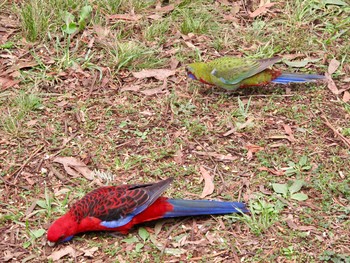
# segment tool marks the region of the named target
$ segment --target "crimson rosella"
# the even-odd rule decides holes
[[[135,225],[144,222],[164,218],[187,216],[236,213],[248,212],[246,206],[240,202],[227,202],[204,200],[187,200],[171,199],[160,196],[169,186],[173,179],[170,178],[159,182],[139,185],[133,185],[111,186],[102,187],[91,192],[75,203],[65,215],[53,222],[48,231],[47,236],[48,241],[55,242],[69,241],[78,233],[90,231],[116,231],[124,234],[128,233],[129,229]]]
[[[281,60],[281,58],[277,57],[265,59],[258,59],[260,60],[246,58],[222,57],[208,62],[197,62],[188,65],[186,69],[189,77],[193,79],[198,80],[203,83],[218,86],[231,91],[240,87],[259,86],[265,85],[271,83],[285,84],[292,83],[296,83],[311,82],[325,79],[325,76],[313,74],[281,73],[281,71],[268,68],[277,62]]]

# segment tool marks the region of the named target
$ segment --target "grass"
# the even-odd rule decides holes
[[[230,93],[186,79],[184,66],[194,61],[204,61],[223,55],[264,57],[302,55],[294,59],[289,57],[275,67],[287,71],[324,74],[331,59],[338,59],[340,68],[332,75],[339,89],[346,88],[350,62],[348,40],[350,36],[350,6],[337,1],[278,1],[263,14],[253,19],[248,14],[257,9],[261,1],[231,2],[227,5],[216,1],[169,1],[175,8],[162,4],[169,11],[157,11],[157,1],[121,0],[89,0],[80,2],[69,0],[31,0],[27,2],[1,2],[0,27],[10,27],[8,32],[0,32],[5,41],[0,43],[0,71],[9,73],[0,76],[20,80],[19,85],[0,91],[0,177],[1,181],[0,224],[3,230],[4,242],[0,243],[1,250],[19,254],[15,260],[46,261],[48,255],[69,245],[78,251],[76,258],[68,254],[60,260],[81,262],[89,259],[122,262],[162,262],[166,261],[199,262],[230,261],[237,257],[243,262],[295,261],[300,262],[346,262],[349,258],[349,164],[350,149],[324,123],[323,114],[346,139],[350,140],[349,103],[342,102],[342,95],[334,97],[323,82],[291,86],[287,93],[284,86],[270,85]],[[51,222],[65,212],[70,204],[98,186],[98,182],[68,175],[63,167],[51,161],[56,156],[72,156],[85,162],[103,184],[146,183],[173,176],[175,181],[165,194],[173,198],[198,199],[203,190],[199,167],[204,166],[214,178],[215,192],[206,198],[225,200],[243,200],[249,205],[251,213],[241,216],[232,215],[162,220],[137,226],[126,236],[103,233],[87,233],[75,237],[71,243],[50,247],[46,245],[45,232]],[[176,59],[179,63],[175,75],[168,78],[165,84],[155,78],[135,79],[131,73],[142,69],[169,68]],[[124,87],[136,86],[143,90],[160,88],[164,84],[168,92],[147,96],[137,91],[123,91]],[[199,155],[200,151],[235,157],[229,160]],[[294,61],[308,59],[305,67],[287,66],[288,61]],[[247,144],[263,147],[249,158]],[[284,124],[291,128],[295,140],[288,140]],[[110,17],[116,14],[124,14],[128,18],[118,20]],[[30,65],[16,70],[11,67],[20,63]],[[92,250],[92,256],[78,252]]]

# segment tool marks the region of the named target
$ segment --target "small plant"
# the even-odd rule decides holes
[[[27,220],[26,222],[26,229],[29,236],[29,240],[23,243],[23,248],[25,249],[32,245],[34,245],[36,239],[37,239],[43,236],[46,232],[47,231],[41,228],[36,230],[30,230],[30,228]]]
[[[249,114],[248,112],[250,107],[251,101],[251,96],[249,99],[246,105],[244,104],[242,100],[238,97],[237,100],[239,108],[238,109],[235,113],[234,115],[239,118],[243,119],[244,120],[248,118]]]
[[[64,18],[65,24],[62,28],[63,32],[67,34],[68,35],[70,35],[74,33],[78,30],[80,31],[84,30],[87,24],[87,22],[90,16],[92,11],[92,7],[90,6],[86,6],[82,7],[81,12],[80,11],[78,22],[75,22],[75,16],[70,13],[66,11],[63,18]]]
[[[238,215],[226,216],[233,219],[236,221],[240,221],[246,224],[255,235],[259,236],[265,232],[269,228],[278,220],[279,214],[282,208],[282,204],[278,202],[274,204],[266,201],[260,198],[250,202],[249,205],[250,215],[246,214]]]
[[[135,236],[133,236],[129,238],[123,239],[122,242],[124,242],[128,244],[135,244],[135,252],[141,252],[142,248],[143,248],[145,243],[150,237],[150,235],[146,229],[142,227],[140,227],[138,231],[138,233],[141,239],[142,239],[141,243],[140,240]]]
[[[323,254],[319,256],[319,260],[322,261],[337,263],[349,263],[350,261],[350,257],[349,255],[341,254],[334,252],[335,251],[326,250]]]
[[[242,100],[238,97],[237,99],[238,105],[238,109],[233,112],[232,116],[238,118],[234,120],[235,125],[237,130],[243,129],[247,127],[249,128],[254,126],[253,122],[253,118],[249,118],[250,115],[249,110],[251,102],[251,96],[245,105]]]
[[[67,11],[65,11],[63,15],[63,19],[65,23],[62,27],[62,30],[66,39],[66,43],[65,52],[63,60],[64,67],[70,66],[72,65],[72,61],[70,59],[70,53],[69,49],[71,41],[71,35],[78,31],[78,30],[81,31],[85,29],[87,22],[87,21],[90,16],[92,11],[92,7],[90,6],[84,6],[81,10],[78,21],[79,22],[75,22],[75,16]]]
[[[302,180],[294,180],[296,181],[285,183],[287,184],[277,184],[279,183],[272,184],[273,189],[277,194],[281,194],[284,198],[290,198],[299,201],[303,201],[308,199],[308,197],[306,194],[302,193],[298,193],[305,184],[306,183]]]
[[[46,32],[48,28],[48,24],[49,20],[47,15],[42,7],[42,0],[32,0],[22,5],[20,9],[22,26],[22,30],[24,31],[25,36],[27,40],[33,42],[43,37]]]
[[[297,252],[294,250],[293,246],[287,246],[289,247],[281,248],[281,250],[282,254],[287,258],[290,260],[294,259],[297,255],[296,256]]]
[[[291,162],[287,162],[289,166],[285,172],[286,175],[288,176],[297,175],[301,175],[302,173],[302,172],[310,170],[312,167],[309,162],[307,156],[302,156],[299,161],[298,163]]]

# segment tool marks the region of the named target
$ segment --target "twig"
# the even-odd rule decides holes
[[[229,252],[227,251],[223,251],[210,255],[206,255],[206,258],[211,258],[216,257],[223,254]],[[191,258],[191,262],[193,260],[195,261],[204,259],[203,258],[203,256],[199,257]]]
[[[338,136],[347,147],[350,148],[350,141],[346,138],[339,132],[338,131],[338,130],[333,127],[331,123],[330,123],[325,115],[323,115],[320,117],[324,119],[324,122],[323,123],[327,126],[333,131],[336,136]]]
[[[17,179],[18,175],[31,160],[36,154],[44,148],[44,145],[41,146],[32,153],[29,157],[19,168],[9,175],[8,175],[6,179],[8,179],[12,177],[13,175],[17,173],[16,178],[15,176],[15,180]]]
[[[217,168],[216,170],[218,173],[222,182],[223,186],[227,185],[226,184],[225,180],[224,179],[222,174],[217,167],[216,163],[217,165],[217,163],[209,153],[208,155],[208,151],[205,146],[198,141],[199,140],[194,139],[194,141],[202,147],[205,153],[206,151],[207,155],[214,165],[216,165],[215,169],[216,168]]]

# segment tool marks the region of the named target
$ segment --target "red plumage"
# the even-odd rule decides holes
[[[90,231],[116,231],[125,234],[135,225],[141,223],[162,218],[195,215],[216,214],[220,214],[240,212],[247,212],[244,204],[237,202],[226,202],[203,200],[182,200],[170,199],[160,196],[169,186],[173,179],[171,178],[153,184],[135,185],[110,186],[99,188],[89,193],[80,200],[73,204],[69,211],[65,215],[53,222],[48,231],[47,238],[50,242],[69,241],[75,234]]]

